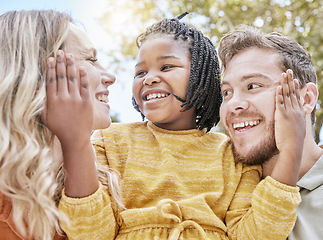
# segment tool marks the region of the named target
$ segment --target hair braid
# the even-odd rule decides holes
[[[186,24],[179,21],[179,20],[189,13],[185,12],[179,16],[171,19],[166,18],[154,24],[146,29],[146,31],[138,36],[136,41],[138,48],[148,39],[152,37],[174,36],[175,41],[180,41],[187,42],[191,55],[191,66],[188,88],[184,99],[174,95],[175,98],[182,102],[183,111],[186,111],[196,106],[196,128],[201,129],[206,128],[208,131],[219,122],[219,109],[222,102],[222,96],[220,88],[220,69],[216,50],[211,41],[195,28],[189,28]],[[133,97],[133,105],[136,110],[140,112],[137,104]]]

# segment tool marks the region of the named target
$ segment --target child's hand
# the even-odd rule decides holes
[[[79,73],[76,69],[75,63],[72,55],[68,54],[64,58],[64,52],[59,50],[57,54],[57,59],[51,58],[48,59],[47,84],[47,99],[46,106],[42,114],[42,120],[51,131],[57,136],[61,143],[64,160],[65,182],[65,192],[67,196],[74,197],[82,197],[87,196],[95,192],[98,188],[98,180],[95,162],[95,155],[90,141],[93,118],[93,109],[88,82],[88,78],[85,69],[80,68]]]
[[[59,50],[57,54],[57,59],[52,57],[48,59],[47,64],[48,69],[47,74],[47,99],[46,106],[42,114],[42,120],[46,125],[59,139],[63,146],[69,145],[73,146],[77,142],[75,141],[89,140],[91,134],[93,118],[93,111],[88,84],[87,74],[84,68],[80,68],[79,72],[77,72],[73,57],[72,55],[66,53],[66,59],[64,56],[64,51]]]
[[[287,72],[282,74],[281,81],[281,86],[277,87],[276,100],[275,123],[275,134],[277,147],[279,151],[288,150],[293,150],[295,151],[301,148],[302,150],[305,134],[305,114],[302,105],[300,101],[300,92],[298,80],[293,79],[293,74],[292,70],[287,70]]]
[[[305,121],[305,115],[302,104],[300,100],[300,90],[298,80],[293,79],[293,73],[291,70],[287,70],[287,72],[282,74],[281,81],[281,86],[277,87],[276,98],[275,125],[275,138],[277,147],[279,151],[279,156],[273,172],[274,176],[276,174],[280,176],[277,180],[290,185],[296,185],[298,178],[298,173],[301,160],[305,135],[305,130],[306,126]],[[283,180],[279,180],[281,176]]]

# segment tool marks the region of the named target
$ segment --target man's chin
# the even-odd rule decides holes
[[[260,144],[260,146],[256,146],[254,147],[248,151],[241,151],[239,152],[236,148],[234,144],[232,144],[232,149],[234,158],[236,163],[240,162],[244,163],[248,165],[261,165],[268,161],[274,156],[279,153],[278,149],[277,149],[275,141],[271,141],[269,142]]]

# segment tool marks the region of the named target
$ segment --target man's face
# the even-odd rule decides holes
[[[220,109],[220,117],[225,129],[233,144],[233,152],[237,161],[241,161],[250,164],[262,164],[278,152],[275,141],[274,128],[275,95],[276,89],[279,84],[282,71],[278,64],[279,54],[269,50],[253,47],[247,49],[236,55],[232,59],[228,64],[224,74],[221,90],[223,94],[224,100]]]

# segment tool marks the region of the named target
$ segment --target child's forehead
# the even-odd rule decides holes
[[[189,39],[189,38],[185,40],[179,37],[175,37],[175,34],[159,33],[154,33],[156,34],[152,34],[148,35],[142,43],[140,48],[146,43],[154,41],[157,45],[158,43],[158,40],[160,40],[164,42],[169,42],[173,45],[175,45],[179,47],[190,49],[192,46],[192,40]],[[157,41],[155,41],[156,39]]]
[[[151,38],[146,40],[141,46],[138,53],[141,54],[145,52],[149,54],[153,54],[157,52],[174,52],[187,53],[185,52],[190,50],[189,49],[182,40],[177,40],[171,37],[167,36],[168,37]]]
[[[140,48],[137,57],[137,62],[136,66],[142,65],[144,64],[162,62],[167,59],[176,59],[182,61],[182,60],[187,61],[191,61],[191,54],[189,48],[186,48],[182,43],[177,41],[172,38],[166,37],[168,38],[156,38],[150,39],[144,42]]]

